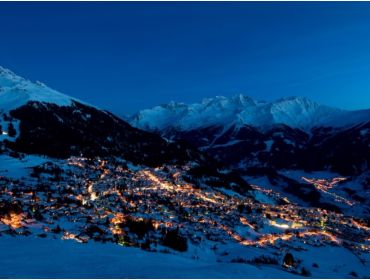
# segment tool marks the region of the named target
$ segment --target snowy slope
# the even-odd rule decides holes
[[[18,76],[9,70],[4,68],[0,66],[0,110],[4,112],[14,109],[26,104],[29,101],[37,101],[47,103],[52,103],[61,106],[70,106],[73,100],[83,103],[81,101],[72,98],[56,91],[39,82],[34,83],[30,81]]]
[[[146,252],[136,248],[126,248],[111,244],[102,244],[98,243],[80,244],[73,241],[67,241],[33,238],[17,238],[1,237],[0,242],[1,253],[0,254],[1,278],[120,278],[246,278],[250,277],[257,278],[291,278],[293,275],[275,268],[266,267],[262,269],[251,265],[243,264],[226,264],[193,260],[188,258],[171,254],[155,253]]]
[[[354,111],[348,111],[321,105],[304,97],[292,97],[280,99],[274,102],[259,102],[249,97],[241,95],[237,95],[229,98],[220,96],[209,99],[205,99],[200,103],[187,105],[183,103],[178,103],[172,102],[166,105],[162,105],[141,111],[131,118],[131,124],[142,129],[155,130],[163,130],[167,128],[175,128],[179,130],[187,130],[213,126],[244,125],[248,125],[258,127],[268,127],[278,124],[284,124],[294,128],[308,129],[318,126],[326,126],[341,127],[370,121],[370,110]]]
[[[202,260],[195,260],[178,255],[148,252],[135,248],[127,248],[111,244],[92,243],[80,244],[73,241],[67,241],[26,237],[1,237],[0,242],[0,254],[1,278],[217,278],[303,278],[299,275],[289,273],[272,266],[255,266],[243,263],[226,263]],[[341,278],[348,277],[350,271],[355,271],[365,278],[369,276],[369,270],[357,260],[356,256],[350,253],[343,248],[330,247],[324,248],[310,248],[312,249],[300,253],[303,260],[312,273],[312,277],[333,278]],[[315,261],[321,265],[317,268],[311,267],[311,261]],[[343,259],[347,260],[346,264],[342,265]]]

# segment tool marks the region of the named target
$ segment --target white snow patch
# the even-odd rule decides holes
[[[268,140],[264,142],[266,145],[266,151],[270,152],[271,150],[271,148],[274,142],[274,140]]]
[[[29,175],[31,170],[30,168],[44,163],[51,160],[47,158],[39,156],[32,155],[28,155],[21,159],[8,156],[9,155],[0,155],[0,176],[3,176],[14,179],[20,179]]]

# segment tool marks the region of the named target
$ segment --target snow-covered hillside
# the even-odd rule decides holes
[[[26,104],[30,101],[35,101],[47,103],[52,103],[61,106],[67,106],[71,105],[73,100],[77,101],[81,103],[81,101],[70,97],[52,89],[40,82],[34,83],[19,76],[15,74],[11,71],[0,66],[0,109],[3,113],[19,107]]]
[[[291,97],[285,98],[272,102],[260,102],[246,96],[241,95],[237,95],[229,98],[221,96],[213,98],[205,99],[200,103],[191,104],[177,103],[173,102],[141,111],[131,118],[131,124],[139,128],[151,130],[163,130],[169,128],[174,128],[178,130],[189,130],[213,126],[248,125],[258,127],[270,127],[276,124],[284,124],[293,128],[308,129],[319,126],[327,126],[340,127],[370,121],[370,110],[354,111],[348,111],[321,105],[304,97]]]

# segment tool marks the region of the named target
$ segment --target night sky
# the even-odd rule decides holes
[[[31,80],[39,80],[62,92],[119,114],[132,113],[137,110],[172,101],[197,102],[204,98],[219,95],[229,96],[240,93],[262,100],[272,100],[287,96],[305,96],[321,103],[348,109],[370,108],[370,3],[286,2],[282,3],[260,2],[160,2],[156,3],[140,2],[89,2],[40,2],[36,3],[0,2],[0,64]]]

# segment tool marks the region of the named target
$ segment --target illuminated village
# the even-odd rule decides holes
[[[341,246],[346,248],[364,263],[370,251],[370,229],[365,220],[317,208],[298,206],[279,194],[262,186],[252,185],[252,190],[241,194],[228,189],[208,185],[206,180],[199,180],[197,184],[190,182],[188,172],[192,168],[191,164],[181,168],[167,165],[159,168],[138,167],[119,159],[93,159],[73,157],[65,161],[48,162],[29,169],[30,176],[21,181],[1,176],[0,235],[33,235],[39,238],[59,238],[64,240],[71,239],[81,243],[95,242],[114,243],[123,246],[139,247],[146,251],[179,254],[186,251],[193,255],[192,249],[201,246],[218,254],[220,262],[259,262],[261,258],[231,258],[223,248],[227,244],[234,244],[243,247],[255,248],[262,255],[262,263],[269,263],[281,266],[292,273],[303,274],[298,262],[288,264],[282,261],[288,249],[292,252],[305,250],[305,246]],[[343,179],[336,179],[330,182],[323,180],[304,179],[327,191],[335,187],[335,182]],[[277,203],[261,203],[255,200],[251,192],[260,192]]]

